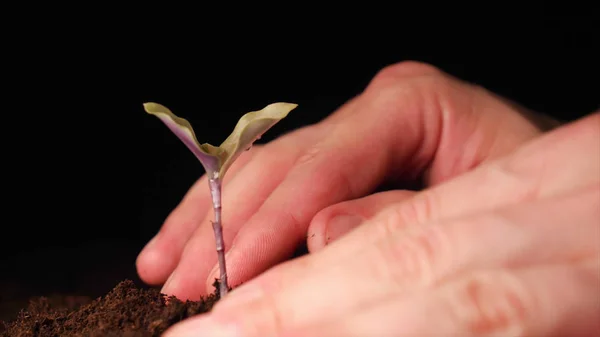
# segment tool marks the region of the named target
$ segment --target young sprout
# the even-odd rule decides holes
[[[228,291],[227,271],[225,261],[224,244],[221,220],[221,190],[222,182],[226,172],[231,165],[244,151],[249,150],[255,141],[259,139],[268,130],[279,121],[287,116],[290,111],[297,107],[297,104],[289,103],[273,103],[258,111],[249,112],[241,117],[233,131],[221,145],[217,147],[207,143],[201,144],[197,141],[193,128],[188,121],[175,115],[166,107],[157,103],[150,102],[144,104],[145,111],[157,117],[180,139],[197,158],[204,168],[209,180],[209,187],[212,198],[215,219],[212,223],[214,232],[220,273],[219,292],[220,296],[225,296]]]

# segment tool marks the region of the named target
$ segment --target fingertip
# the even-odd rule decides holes
[[[182,278],[179,272],[175,269],[169,276],[162,287],[160,292],[168,296],[174,296],[178,299],[182,301],[191,300],[197,300],[188,292],[186,288],[185,279]]]
[[[342,202],[328,207],[317,213],[310,223],[307,235],[307,244],[309,252],[313,253],[319,251],[332,242],[340,238],[347,233],[375,215],[382,210],[390,205],[404,201],[415,195],[416,191],[394,190],[374,194],[361,198]]]
[[[332,218],[331,212],[327,208],[322,211],[316,214],[314,218],[310,222],[307,233],[307,247],[309,252],[313,253],[322,249],[326,244],[325,236],[326,226],[327,222]]]
[[[310,253],[314,253],[322,249],[337,238],[330,235],[332,234],[336,235],[340,232],[343,231],[342,228],[331,233],[329,231],[330,224],[337,222],[340,227],[343,227],[344,223],[343,219],[336,221],[335,219],[339,217],[360,217],[360,215],[355,212],[359,209],[351,206],[356,203],[352,201],[346,201],[332,205],[318,212],[311,221],[308,228],[307,239],[307,247]]]
[[[174,296],[183,301],[188,300],[197,300],[214,292],[214,289],[208,291],[205,286],[209,270],[216,262],[216,257],[212,249],[203,245],[198,245],[194,244],[187,247],[187,252],[178,261],[172,272],[168,277],[163,286],[161,292],[169,296]],[[210,238],[204,235],[202,241]]]
[[[360,214],[352,212],[342,203],[333,207],[327,208],[320,212],[314,217],[309,226],[307,241],[307,245],[309,252],[313,253],[322,249],[331,242],[336,240],[362,223],[366,218]]]
[[[156,237],[149,241],[149,242],[140,253],[136,260],[136,266],[137,272],[141,280],[150,285],[159,285],[164,283],[171,274],[175,266],[175,262],[174,259],[161,249],[159,245],[159,238]]]
[[[200,276],[196,275],[191,275],[185,272],[184,270],[177,268],[169,277],[161,289],[161,293],[169,296],[173,296],[182,301],[198,301],[212,292],[206,292],[202,285]]]

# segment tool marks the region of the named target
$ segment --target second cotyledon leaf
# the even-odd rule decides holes
[[[157,117],[191,150],[204,167],[209,177],[222,179],[228,169],[235,160],[269,129],[279,121],[287,116],[290,111],[296,108],[298,104],[281,102],[269,104],[261,110],[249,112],[242,116],[232,132],[219,147],[206,143],[200,144],[197,139],[192,127],[188,121],[175,115],[166,107],[158,103],[150,102],[143,105],[146,112]]]

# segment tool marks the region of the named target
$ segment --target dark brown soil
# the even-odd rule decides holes
[[[40,298],[30,303],[27,309],[21,311],[15,320],[8,322],[0,322],[0,337],[108,337],[142,337],[159,336],[168,328],[178,322],[191,316],[210,311],[218,298],[217,292],[199,301],[189,301],[183,302],[173,297],[167,297],[156,289],[143,289],[136,287],[132,281],[127,280],[120,283],[108,294],[92,301],[81,298]]]

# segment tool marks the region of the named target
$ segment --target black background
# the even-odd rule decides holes
[[[535,110],[570,121],[599,108],[597,35],[592,17],[541,16],[536,18],[465,21],[458,27],[451,22],[437,23],[435,19],[418,24],[369,29],[367,22],[349,22],[307,32],[311,20],[275,23],[260,31],[248,31],[244,25],[218,24],[165,31],[158,16],[130,30],[111,29],[112,21],[98,20],[92,29],[79,30],[80,25],[52,22],[52,29],[43,25],[32,31],[12,30],[3,68],[2,173],[3,213],[0,280],[5,284],[0,300],[5,303],[28,296],[63,291],[98,296],[125,277],[135,277],[134,261],[137,253],[156,232],[191,184],[204,172],[195,158],[161,122],[141,109],[145,101],[160,102],[191,122],[200,140],[217,144],[230,132],[240,115],[275,101],[297,102],[300,106],[264,136],[262,143],[292,129],[318,121],[361,91],[382,67],[408,59],[430,63],[462,79],[479,84]],[[280,26],[297,26],[304,25],[298,32],[280,32]]]

